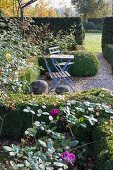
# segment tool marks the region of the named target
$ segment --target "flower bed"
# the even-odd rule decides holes
[[[66,169],[67,167],[71,168],[78,166],[83,168],[86,161],[89,156],[93,157],[96,163],[96,168],[99,169],[108,170],[106,169],[112,170],[113,153],[112,144],[112,133],[113,133],[111,117],[113,113],[113,110],[111,109],[113,102],[112,92],[98,89],[85,92],[75,95],[68,95],[63,98],[63,96],[43,96],[16,95],[13,94],[6,98],[2,98],[1,108],[1,117],[5,112],[5,108],[10,109],[9,116],[10,117],[5,117],[4,127],[3,128],[2,135],[6,133],[11,135],[14,131],[14,127],[10,129],[13,125],[10,121],[15,122],[15,135],[22,135],[22,133],[19,134],[18,131],[22,132],[24,125],[26,137],[21,140],[20,146],[13,145],[10,147],[4,147],[4,149],[8,150],[12,158],[16,156],[18,160],[18,164],[21,162],[21,165],[18,166],[27,166],[31,168],[31,164],[33,167],[34,165],[33,161],[36,160],[38,165],[40,159],[41,167],[45,161],[45,164],[50,168],[62,168]],[[10,166],[16,166],[15,158]],[[31,157],[25,157],[24,153],[28,154],[27,155],[31,154]],[[27,164],[22,162],[23,158],[26,160]],[[21,121],[20,128],[17,123],[17,122]],[[103,103],[108,103],[109,105],[108,107]],[[7,133],[7,128],[10,133]],[[35,158],[36,154],[38,159]],[[26,122],[29,124],[25,124]],[[42,154],[40,154],[40,150]],[[46,164],[48,162],[50,164]]]

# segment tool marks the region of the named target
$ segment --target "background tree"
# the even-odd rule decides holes
[[[38,1],[38,2],[34,7],[32,6],[27,7],[24,11],[24,15],[27,16],[33,17],[31,16],[38,17],[36,16],[42,17],[57,16],[56,12],[53,7],[49,6],[49,5],[45,0],[42,0]]]
[[[0,10],[4,12],[5,15],[10,16],[14,16],[15,14],[15,16],[19,15],[19,16],[23,17],[23,13],[24,9],[28,7],[30,5],[39,0],[0,0]]]
[[[111,8],[109,4],[110,3],[106,3],[106,5],[101,9],[88,16],[90,18],[99,18],[109,16],[111,15]]]
[[[29,17],[36,16],[43,16],[41,17],[48,16],[55,16],[57,15],[54,9],[50,6],[49,5],[45,0],[1,0],[0,3],[0,10],[4,12],[3,13],[7,16],[21,16],[22,20],[24,15]],[[37,1],[37,4],[34,6],[30,5],[32,4]]]
[[[82,14],[84,20],[86,20],[88,16],[91,16],[89,15],[93,14],[97,12],[98,14],[98,11],[103,9],[105,7],[106,3],[106,1],[104,0],[71,0],[72,4],[77,8],[80,14]]]
[[[0,0],[0,10],[3,11],[4,14],[8,16],[13,16],[14,15],[16,11],[14,10],[16,10],[14,6],[16,5],[14,5],[15,1],[11,0]]]

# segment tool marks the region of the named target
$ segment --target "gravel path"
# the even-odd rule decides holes
[[[82,78],[76,78],[76,77],[74,78],[75,82],[75,92],[82,91],[95,88],[105,88],[111,90],[113,90],[113,77],[112,70],[110,65],[104,58],[101,54],[98,54],[97,57],[99,61],[100,65],[100,67],[99,71],[96,76],[92,77]]]

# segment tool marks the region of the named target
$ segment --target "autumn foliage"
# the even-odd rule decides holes
[[[5,15],[9,16],[13,16],[15,12],[14,3],[14,1],[12,0],[1,0],[0,3],[0,10],[2,10]]]
[[[55,16],[57,15],[56,12],[53,7],[49,6],[49,4],[44,0],[40,0],[36,2],[38,3],[34,5],[33,4],[28,6],[25,8],[24,9],[24,16],[33,17],[33,16],[35,17],[39,16],[40,17],[44,17]],[[0,1],[0,8],[6,16],[17,16],[18,10],[18,4],[16,0],[4,0]],[[26,0],[22,1],[25,2],[26,2]]]

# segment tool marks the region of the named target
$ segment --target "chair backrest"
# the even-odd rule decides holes
[[[60,47],[58,46],[53,47],[49,48],[49,53],[52,54],[60,54],[61,52]]]
[[[61,71],[61,66],[59,66],[59,62],[60,63],[64,62],[62,60],[62,58],[59,58],[53,59],[50,57],[53,65],[56,71]],[[59,54],[61,54],[61,51],[59,46],[55,46],[55,47],[48,48],[49,50],[50,55]]]

